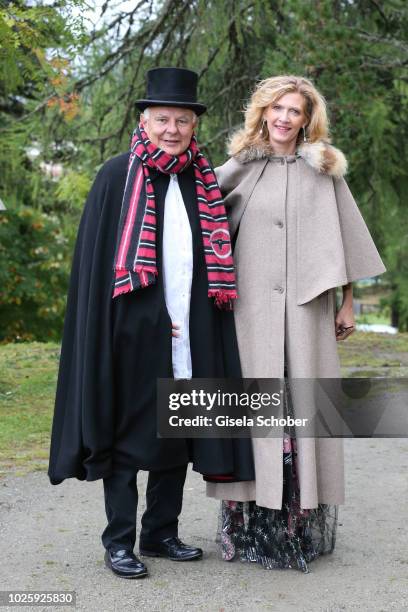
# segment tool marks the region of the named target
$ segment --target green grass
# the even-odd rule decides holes
[[[408,376],[408,333],[399,333],[395,335],[365,332],[354,332],[346,341],[338,343],[343,376],[351,376],[358,375],[356,369],[361,369],[361,376],[389,376],[393,377]]]
[[[356,322],[359,324],[377,324],[390,325],[390,316],[386,313],[381,312],[377,313],[378,312],[372,312],[374,313],[369,313],[356,316]]]
[[[19,473],[23,473],[29,470],[45,469],[47,463],[50,433],[59,354],[59,345],[55,344],[29,343],[25,344],[10,344],[0,346],[0,474],[13,469]]]
[[[48,461],[49,441],[52,419],[59,354],[59,344],[22,343],[16,344],[0,345],[0,476],[11,471],[19,475],[34,470],[46,470]],[[392,335],[356,332],[345,341],[338,343],[343,376],[408,376],[408,333]]]

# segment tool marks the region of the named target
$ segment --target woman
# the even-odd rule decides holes
[[[231,158],[215,171],[229,211],[231,232],[235,240],[235,258],[239,299],[234,310],[243,377],[272,378],[286,378],[336,378],[341,375],[335,342],[347,338],[354,330],[352,281],[381,274],[385,269],[362,217],[344,179],[347,163],[343,154],[330,144],[325,100],[308,79],[291,76],[280,76],[263,80],[255,89],[245,113],[245,126],[233,136],[230,145]],[[282,430],[282,437],[253,439],[256,481],[241,483],[207,483],[207,495],[223,500],[221,537],[224,559],[239,558],[260,563],[265,567],[296,567],[308,572],[308,561],[334,548],[338,505],[344,503],[343,447],[341,439],[292,438]],[[285,411],[295,413],[303,408],[297,397],[286,393]],[[336,286],[344,288],[342,304],[336,314]]]

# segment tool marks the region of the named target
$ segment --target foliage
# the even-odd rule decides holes
[[[58,218],[29,207],[10,210],[0,216],[0,255],[2,264],[0,268],[0,341],[31,340],[37,338],[52,340],[60,338],[67,287],[67,242],[60,229]]]
[[[32,110],[32,101],[37,105],[33,108],[37,111],[58,99],[62,105],[62,95],[66,92],[68,83],[67,74],[69,70],[69,57],[72,53],[74,40],[81,35],[80,22],[71,18],[67,20],[64,10],[67,6],[71,7],[82,4],[79,0],[63,1],[50,6],[40,3],[30,8],[27,3],[16,0],[12,2],[2,1],[0,5],[0,88],[2,123],[6,122],[7,116],[20,117],[28,107]]]
[[[33,7],[22,1],[0,2],[0,195],[8,210],[0,215],[0,249],[2,265],[0,269],[0,341],[28,339],[58,339],[61,334],[71,246],[67,244],[73,233],[67,216],[77,204],[77,191],[70,195],[50,177],[45,168],[63,158],[64,152],[70,145],[59,143],[49,131],[43,117],[58,113],[69,121],[76,115],[73,109],[76,98],[70,91],[70,62],[74,56],[74,44],[80,43],[82,35],[81,22],[66,13],[66,9],[81,5],[78,0],[68,2],[62,1],[53,4],[37,2]],[[81,197],[85,190],[82,179]],[[66,200],[62,201],[64,192]]]

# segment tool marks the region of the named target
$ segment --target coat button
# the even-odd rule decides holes
[[[284,292],[284,288],[282,286],[276,285],[274,289],[281,294]]]
[[[279,228],[283,228],[283,222],[281,221],[277,221],[276,224],[277,227]]]

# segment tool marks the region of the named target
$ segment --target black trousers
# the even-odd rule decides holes
[[[170,470],[149,472],[146,494],[146,509],[141,520],[140,542],[148,542],[155,543],[178,534],[178,517],[182,508],[183,489],[186,476],[187,464]],[[117,550],[124,549],[133,550],[136,540],[136,516],[138,500],[137,481],[137,471],[128,466],[117,466],[110,477],[104,480],[105,507],[108,524],[102,535],[102,542],[106,549]]]

